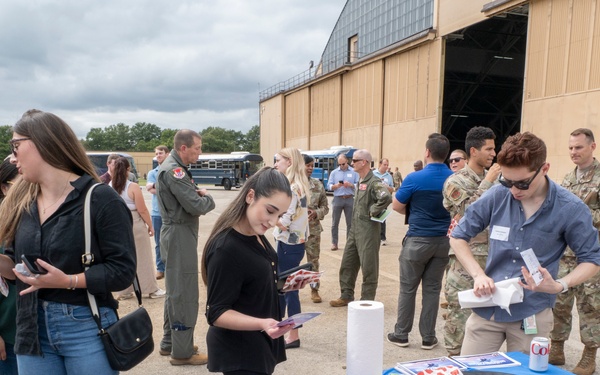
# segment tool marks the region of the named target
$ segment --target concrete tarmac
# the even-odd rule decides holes
[[[300,292],[302,312],[322,312],[320,316],[305,325],[300,331],[301,347],[287,351],[287,360],[276,367],[274,374],[336,375],[346,374],[346,349],[347,307],[335,308],[329,306],[329,301],[340,296],[338,273],[345,241],[339,243],[340,250],[331,251],[331,196],[329,196],[330,212],[322,223],[325,230],[322,234],[320,264],[324,272],[320,292],[323,302],[319,304],[311,303],[309,287]],[[387,342],[385,338],[388,332],[392,331],[396,320],[399,285],[399,268],[398,259],[402,240],[408,227],[404,224],[404,216],[393,212],[388,219],[387,232],[387,245],[380,248],[380,274],[376,300],[384,304],[384,330],[381,334],[381,338],[384,342],[383,369],[389,369],[399,362],[418,359],[433,358],[448,355],[443,345],[443,309],[439,309],[436,333],[440,344],[432,350],[420,350],[422,340],[418,331],[420,309],[420,290],[417,295],[417,304],[413,331],[409,336],[410,347],[401,348]],[[159,356],[158,348],[163,332],[163,299],[153,299],[145,298],[143,302],[153,319],[154,327],[155,352],[138,366],[126,373],[143,375],[162,374],[211,374],[205,366],[172,366],[169,362],[169,356]],[[198,255],[200,257],[204,244],[216,218],[236,195],[238,190],[225,191],[222,187],[207,187],[216,202],[216,209],[200,219]],[[577,314],[574,310],[573,329],[570,340],[565,343],[567,363],[563,368],[568,369],[574,368],[581,356],[583,345],[580,341]],[[206,298],[206,287],[200,285],[199,314],[195,332],[195,343],[200,347],[200,351],[206,353],[205,338],[208,326],[204,314]],[[136,303],[131,299],[120,302],[119,314],[123,315],[135,308]],[[346,236],[345,221],[342,216],[339,237],[341,241]],[[360,296],[361,273],[359,274],[356,289],[356,297]],[[150,195],[143,188],[147,206],[151,207]],[[272,230],[267,233],[267,238],[274,244]],[[159,285],[164,289],[164,279],[159,281]]]

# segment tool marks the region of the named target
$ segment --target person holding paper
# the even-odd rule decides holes
[[[419,320],[419,330],[422,337],[421,349],[432,350],[438,343],[435,328],[444,271],[448,261],[449,244],[447,234],[450,223],[450,215],[442,205],[442,189],[445,180],[453,173],[444,162],[450,150],[449,140],[441,134],[435,133],[428,136],[425,146],[426,167],[420,171],[414,172],[408,175],[394,197],[393,209],[401,214],[409,214],[409,229],[403,241],[399,259],[400,277],[400,290],[398,300],[397,320],[393,331],[386,336],[390,343],[402,347],[409,346],[408,336],[413,326],[417,289],[422,283],[422,308]]]
[[[354,290],[359,270],[362,270],[363,279],[361,291],[361,300],[374,300],[378,283],[379,267],[380,232],[380,223],[370,218],[380,216],[390,204],[392,199],[388,190],[380,180],[374,176],[370,168],[372,157],[368,150],[364,149],[355,151],[352,161],[354,169],[360,177],[353,208],[352,227],[349,233],[340,267],[339,276],[341,294],[340,298],[330,301],[330,307],[342,307],[354,300]]]
[[[542,139],[528,132],[511,136],[504,143],[498,157],[498,163],[501,167],[500,184],[493,187],[467,208],[465,215],[451,233],[450,244],[458,259],[474,280],[474,293],[478,296],[486,296],[495,292],[495,282],[522,276],[525,282],[519,282],[525,290],[523,302],[510,305],[510,313],[498,307],[475,308],[467,321],[461,355],[476,354],[497,351],[506,340],[507,351],[529,352],[530,340],[535,336],[548,337],[553,325],[552,308],[558,293],[564,292],[594,276],[600,268],[600,246],[598,242],[598,232],[593,225],[590,211],[580,199],[548,178],[549,164],[546,160],[546,146]],[[490,231],[488,257],[485,269],[478,265],[467,242],[488,226]],[[572,272],[557,280],[559,261],[567,245],[573,249],[579,263]],[[520,253],[531,248],[540,262],[541,282],[536,284]]]
[[[495,155],[495,135],[492,129],[478,126],[470,129],[466,135],[465,146],[470,155],[467,164],[448,178],[444,184],[443,193],[443,204],[452,217],[454,225],[462,218],[467,207],[475,201],[494,184],[500,172],[500,167],[496,164],[492,165]],[[456,259],[454,252],[451,248],[449,255],[450,259],[444,289],[445,296],[448,303],[448,310],[444,328],[444,345],[450,356],[460,354],[463,339],[466,320],[471,313],[470,309],[461,309],[458,299],[458,291],[473,289],[473,280],[461,264]],[[488,249],[488,231],[486,229],[470,240],[469,245],[474,257],[481,267],[485,267]],[[454,159],[451,154],[450,160]],[[452,223],[449,231],[453,228]]]
[[[577,308],[579,315],[581,341],[585,346],[581,360],[571,372],[578,374],[592,374],[596,368],[596,353],[600,343],[600,321],[599,317],[600,305],[600,274],[563,294],[559,294],[553,311],[554,317],[554,327],[550,335],[551,340],[551,348],[548,362],[555,365],[565,365],[564,341],[568,340],[571,330],[572,312],[575,299],[577,299]],[[581,128],[575,130],[571,133],[568,145],[571,158],[576,167],[566,175],[561,185],[579,197],[589,208],[592,214],[594,228],[600,229],[600,163],[592,156],[596,146],[593,132],[589,129]],[[577,260],[571,249],[567,248],[560,262],[558,274],[561,278],[577,266]]]
[[[229,374],[272,374],[276,365],[286,360],[283,335],[292,330],[293,324],[277,326],[282,317],[279,305],[279,293],[277,289],[278,273],[278,256],[264,235],[267,230],[275,225],[288,208],[293,197],[288,179],[274,168],[264,167],[248,179],[237,196],[217,219],[204,248],[201,268],[202,278],[207,287],[206,317],[209,327],[206,340],[208,349],[208,371]],[[296,287],[305,287],[304,282]]]
[[[275,155],[275,168],[287,177],[290,182],[292,193],[292,201],[288,208],[281,217],[274,230],[273,234],[277,242],[277,253],[279,260],[279,272],[283,272],[298,266],[305,255],[305,243],[309,236],[308,202],[310,193],[310,185],[305,170],[304,158],[297,148],[284,148]],[[289,317],[301,312],[301,307],[298,291],[290,291],[280,298],[280,302],[283,316],[286,309]],[[299,348],[300,342],[298,329],[293,329],[286,339],[286,349]]]
[[[394,192],[394,185],[393,176],[387,171],[389,167],[389,161],[386,157],[379,160],[379,167],[373,170],[373,174],[382,181],[384,185],[388,190],[390,194]],[[381,224],[381,246],[386,246],[386,224],[384,220]]]

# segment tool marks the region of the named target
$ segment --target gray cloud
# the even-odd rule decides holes
[[[84,137],[91,127],[101,127],[120,122],[133,124],[138,121],[152,122],[164,127],[193,127],[199,129],[213,125],[245,131],[258,122],[258,91],[291,77],[307,69],[310,60],[318,61],[346,0],[261,0],[199,1],[195,0],[147,1],[40,0],[28,2],[8,0],[3,2],[0,12],[0,52],[0,124],[13,124],[28,108],[37,108],[55,113],[68,121],[80,137]]]

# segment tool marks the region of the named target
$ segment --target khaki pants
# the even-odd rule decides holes
[[[553,325],[553,315],[551,307],[535,314],[538,333],[527,335],[521,328],[522,321],[510,322],[495,322],[492,316],[492,320],[487,320],[474,313],[467,319],[465,336],[461,352],[461,355],[466,355],[486,353],[498,351],[505,340],[507,344],[507,352],[519,351],[528,354],[531,341],[534,337],[548,337]]]

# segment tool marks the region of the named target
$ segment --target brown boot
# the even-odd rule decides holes
[[[592,375],[596,368],[596,356],[597,348],[593,348],[586,346],[585,347],[580,361],[577,365],[572,371],[575,375]]]
[[[318,290],[314,289],[312,289],[311,292],[311,299],[313,303],[321,303],[322,301],[322,300],[318,292]]]
[[[330,306],[335,307],[343,307],[348,305],[348,304],[353,301],[349,299],[339,298],[338,299],[330,301]]]
[[[559,341],[551,340],[549,357],[548,362],[553,365],[565,365],[564,345],[564,341]]]
[[[206,354],[198,353],[197,354],[193,354],[190,358],[182,359],[171,358],[170,361],[171,365],[175,366],[188,365],[203,365],[207,364],[208,360],[208,356]]]

